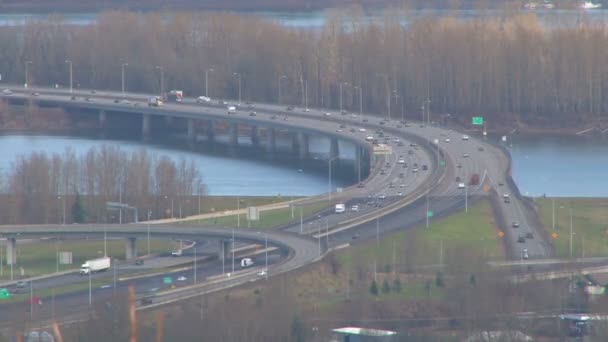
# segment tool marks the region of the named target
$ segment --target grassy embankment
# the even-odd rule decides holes
[[[72,252],[72,265],[59,265],[59,271],[70,269],[77,268],[86,260],[103,256],[104,245],[103,240],[73,241],[61,241],[56,245],[53,240],[18,244],[17,255],[17,263],[13,270],[15,279],[21,278],[21,267],[25,277],[41,275],[56,272],[57,268],[57,258],[56,254],[57,250],[62,251],[68,251]],[[114,258],[125,259],[125,245],[123,240],[108,240],[107,245],[107,251],[108,255]],[[169,252],[175,247],[174,242],[167,240],[151,240],[150,245],[151,253]],[[147,254],[147,244],[141,242],[137,245],[138,255],[143,255]],[[4,264],[3,273],[0,280],[10,280],[10,268]]]
[[[260,212],[260,219],[257,221],[252,221],[248,222],[246,214],[234,215],[230,215],[214,218],[210,218],[199,220],[184,221],[188,224],[209,225],[213,225],[231,227],[236,227],[240,220],[240,228],[250,227],[251,229],[266,230],[286,224],[299,222],[301,209],[303,218],[305,218],[318,212],[327,207],[327,203],[317,203],[315,204],[307,205],[300,207],[288,208],[275,209]],[[241,204],[241,208],[249,206],[263,205],[261,204],[253,204],[248,201]],[[234,206],[226,208],[222,210],[236,210],[236,200],[234,200]]]
[[[573,229],[572,252],[573,257],[608,257],[608,198],[555,198],[555,232],[552,228],[553,223],[552,216],[552,204],[553,200],[548,198],[541,198],[536,200],[539,207],[539,213],[545,227],[552,233],[556,233],[553,243],[555,244],[556,250],[559,257],[570,257],[570,208],[572,208],[573,224]]]
[[[419,226],[404,232],[393,233],[382,238],[378,244],[374,241],[367,242],[336,251],[334,257],[330,256],[324,262],[315,264],[295,273],[283,276],[289,278],[290,293],[306,308],[328,312],[339,308],[339,304],[344,302],[348,280],[350,279],[350,297],[374,299],[369,290],[373,278],[375,261],[378,274],[378,285],[380,294],[374,300],[389,302],[396,299],[418,299],[428,296],[440,298],[443,294],[443,289],[436,286],[435,279],[440,257],[440,245],[443,244],[443,254],[444,272],[457,269],[461,263],[470,264],[470,268],[463,272],[477,272],[480,264],[489,259],[499,259],[503,257],[504,251],[497,233],[497,228],[489,201],[484,201],[476,204],[470,208],[469,213],[460,212],[445,218],[435,220],[428,229],[423,226]],[[401,291],[382,292],[383,279],[387,279],[392,289],[396,278],[400,279]],[[408,264],[411,264],[414,273],[407,273]],[[279,278],[270,281],[285,282]],[[399,270],[393,275],[393,269]]]

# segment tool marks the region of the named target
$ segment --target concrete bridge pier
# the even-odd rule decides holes
[[[266,149],[269,154],[274,154],[276,147],[275,133],[275,129],[272,127],[268,127],[267,130],[267,134]]]
[[[104,129],[106,125],[106,113],[104,110],[100,110],[99,113],[98,119],[99,127],[102,129]]]
[[[229,240],[219,240],[218,253],[218,258],[220,261],[225,260],[223,261],[230,259],[231,245],[231,241]]]
[[[258,147],[260,142],[259,139],[258,130],[257,126],[251,126],[251,132],[250,134],[251,138],[251,142],[252,146]]]
[[[206,133],[208,142],[214,142],[215,140],[215,124],[213,120],[208,120],[207,123]]]
[[[332,158],[337,158],[339,155],[339,146],[338,139],[336,138],[331,138],[330,144],[329,157]]]
[[[150,114],[143,114],[142,117],[142,137],[146,138],[150,136],[151,130],[151,118]]]
[[[236,123],[230,123],[229,130],[229,142],[230,146],[234,147],[238,146],[238,124]]]
[[[309,135],[301,131],[299,132],[298,133],[299,153],[299,158],[303,160],[303,159],[307,159],[309,156]]]
[[[187,136],[189,141],[191,141],[191,142],[196,140],[196,133],[194,123],[194,119],[187,119]]]
[[[298,154],[299,152],[300,147],[299,132],[291,132],[292,147],[292,151],[294,154]]]
[[[130,260],[136,258],[137,256],[136,239],[137,241],[136,237],[128,237],[125,241],[125,256],[126,260]]]
[[[17,258],[17,247],[16,238],[7,238],[6,247],[6,264],[8,265],[12,265],[16,264]]]

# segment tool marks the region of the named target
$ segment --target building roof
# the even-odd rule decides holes
[[[374,329],[355,327],[342,327],[344,328],[333,329],[332,331],[336,333],[347,335],[370,336],[370,337],[387,336],[392,336],[398,334],[393,331]]]

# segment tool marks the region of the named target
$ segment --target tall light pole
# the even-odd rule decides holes
[[[278,95],[279,105],[282,104],[281,89],[282,79],[287,79],[287,76],[285,75],[280,75],[278,81]]]
[[[238,78],[238,103],[240,106],[241,102],[241,74],[236,72],[234,72],[233,75]]]
[[[308,111],[308,93],[307,80],[304,80],[305,84],[304,99],[305,111]]]
[[[128,63],[123,63],[121,66],[121,83],[122,95],[124,98],[125,94],[125,67],[128,66]]]
[[[234,274],[235,264],[235,236],[234,229],[232,229],[232,273],[230,274]]]
[[[354,86],[354,88],[359,90],[359,113],[361,117],[363,109],[362,92],[362,86]]]
[[[25,80],[24,87],[27,88],[28,88],[29,84],[29,65],[33,63],[32,61],[26,61],[25,64]]]
[[[164,68],[161,66],[156,66],[155,69],[158,69],[160,72],[160,98],[163,99],[164,99]]]
[[[69,79],[70,93],[74,92],[73,91],[73,68],[72,61],[70,60],[65,60],[65,63],[69,64]]]
[[[347,82],[340,82],[340,92],[339,97],[340,113],[342,113],[343,109],[343,85],[349,85],[349,83]]]
[[[427,103],[426,107],[427,113],[427,125],[430,125],[430,106],[431,100],[427,98],[426,103]]]
[[[397,90],[393,90],[392,93],[395,99],[395,104],[397,105],[399,97],[401,97],[398,94]],[[402,113],[403,115],[403,110]]]
[[[331,158],[328,160],[328,201],[331,202],[332,186],[332,174],[331,169],[332,165],[332,161],[338,158],[340,156],[336,156]]]
[[[215,70],[212,68],[205,70],[205,96],[208,97],[208,74],[209,72],[213,72]]]
[[[198,283],[197,282],[197,249],[195,246],[193,250],[194,254],[194,284]]]
[[[62,214],[62,219],[59,221],[63,224],[61,225],[65,225],[66,223],[66,208],[65,197],[63,197],[60,195],[56,197],[58,198],[56,199],[60,200],[64,200],[62,202],[62,209],[63,207]]]

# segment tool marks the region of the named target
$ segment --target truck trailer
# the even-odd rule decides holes
[[[79,273],[82,275],[87,275],[93,273],[105,271],[109,269],[111,265],[111,259],[108,257],[102,257],[102,258],[87,260],[81,266]]]
[[[182,102],[183,98],[183,91],[181,90],[172,90],[167,93],[167,101],[174,102]]]

